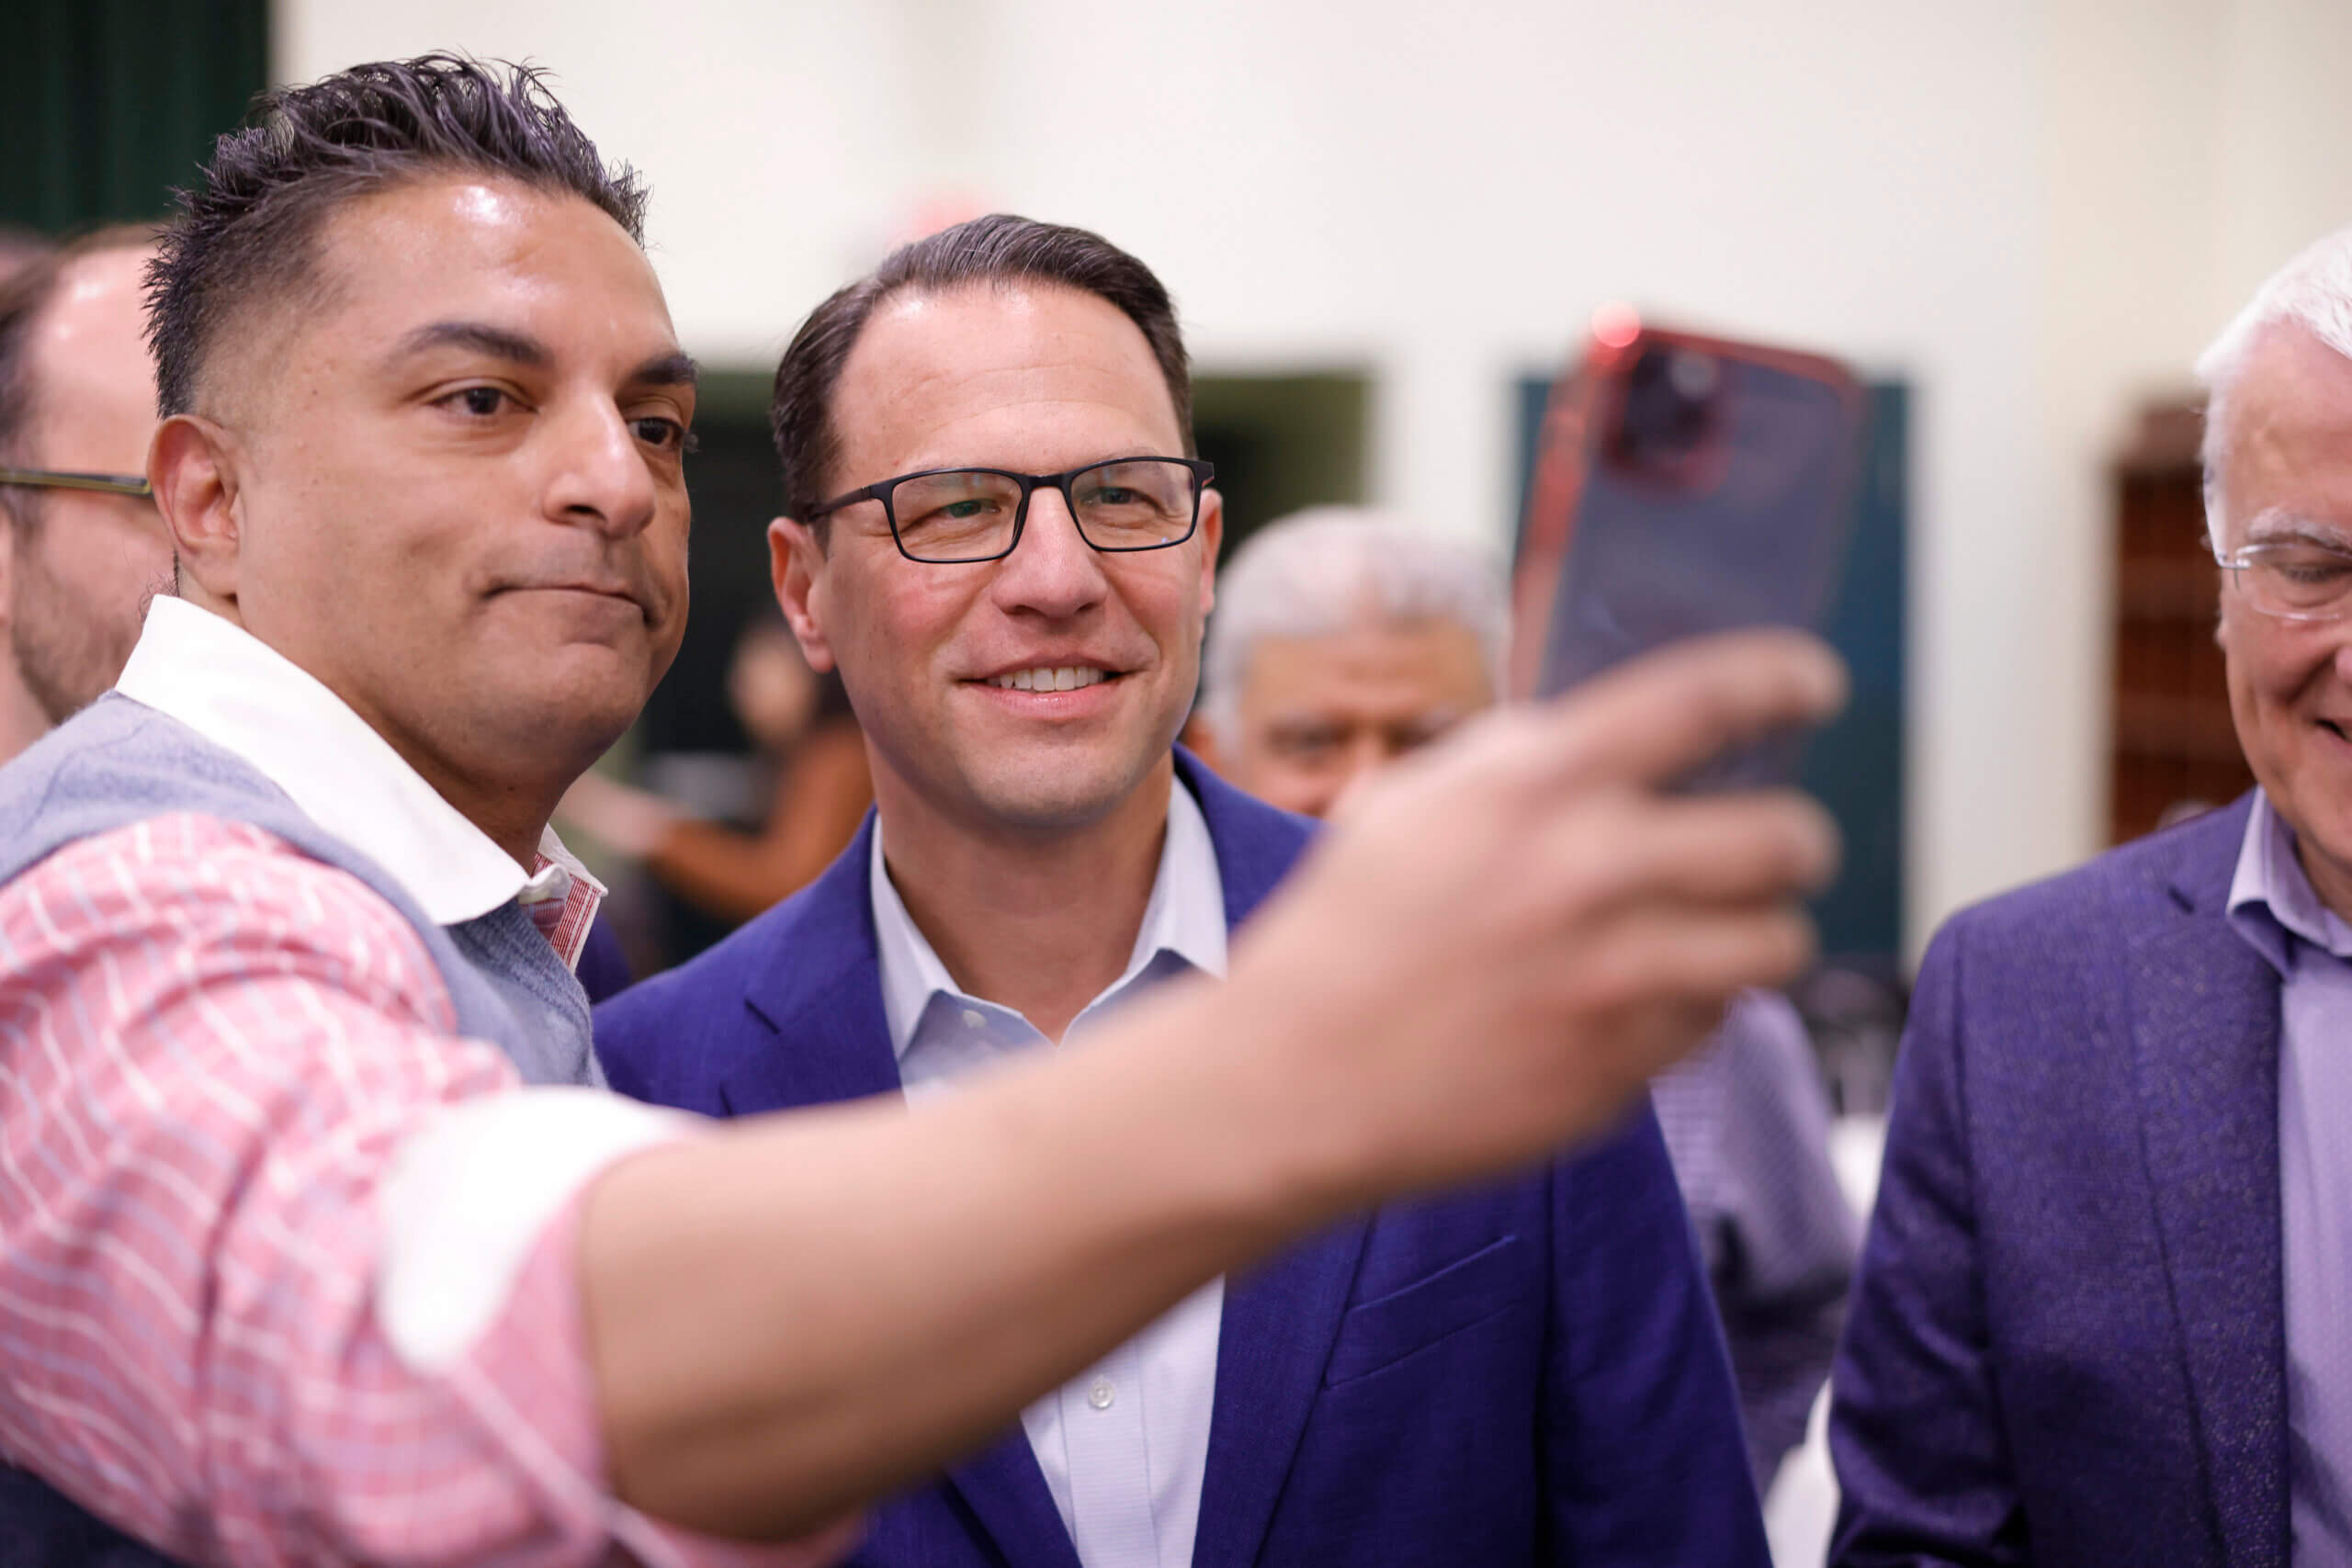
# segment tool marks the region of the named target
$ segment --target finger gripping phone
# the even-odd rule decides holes
[[[1678,637],[1774,624],[1817,630],[1832,604],[1849,537],[1861,448],[1863,397],[1852,373],[1832,358],[1650,326],[1617,311],[1599,318],[1587,351],[1553,389],[1514,570],[1513,688],[1524,695],[1554,694]],[[1793,778],[1804,738],[1776,737],[1726,756],[1687,783],[1692,787],[1755,786]]]

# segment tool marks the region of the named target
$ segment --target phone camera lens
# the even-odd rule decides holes
[[[1655,344],[1645,350],[1628,372],[1623,402],[1612,446],[1619,459],[1635,467],[1674,467],[1685,459],[1704,441],[1712,423],[1713,407],[1724,380],[1722,367],[1713,355],[1693,350]]]
[[[1717,363],[1712,355],[1693,351],[1683,350],[1673,353],[1668,362],[1668,376],[1677,392],[1692,400],[1703,400],[1713,393],[1718,382],[1720,374]]]

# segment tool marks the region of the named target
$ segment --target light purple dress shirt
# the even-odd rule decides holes
[[[1077,1378],[1024,1410],[1023,1428],[1082,1568],[1188,1568],[1193,1558],[1212,1418],[1224,1295],[1222,1278],[1201,1288]],[[878,827],[868,869],[885,1011],[908,1100],[916,1105],[953,1092],[954,1079],[1051,1043],[1018,1011],[962,991],[909,914],[888,874]],[[1204,818],[1188,790],[1173,783],[1158,874],[1125,973],[1072,1021],[1064,1042],[1078,1043],[1119,1004],[1166,979],[1195,970],[1221,977],[1226,971],[1227,933],[1221,877]]]
[[[2230,891],[2228,915],[2233,926],[2281,976],[2279,1135],[2291,1562],[2301,1566],[2352,1563],[2352,927],[2321,902],[2296,858],[2294,833],[2257,793]]]

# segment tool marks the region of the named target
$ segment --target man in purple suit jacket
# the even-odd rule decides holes
[[[2234,726],[2259,787],[2235,805],[1957,917],[1935,940],[1923,967],[1898,1071],[1884,1175],[1834,1387],[1832,1444],[1845,1496],[1832,1557],[1838,1564],[2228,1564],[2234,1568],[2352,1562],[2352,230],[2322,241],[2269,280],[2204,358],[2208,525],[2222,574],[2220,628]]]
[[[994,216],[912,244],[815,311],[778,369],[775,418],[790,513],[772,529],[779,596],[813,665],[839,668],[866,735],[877,815],[821,881],[691,964],[603,1008],[598,1043],[616,1088],[720,1115],[904,1090],[918,1113],[996,1062],[1085,1043],[1101,1019],[1148,987],[1224,972],[1227,940],[1306,849],[1308,825],[1229,790],[1170,745],[1193,697],[1223,513],[1205,465],[1191,457],[1185,357],[1164,289],[1136,260],[1087,232]],[[1646,1111],[1591,1147],[1532,1175],[1351,1220],[1246,1273],[1214,1280],[1026,1412],[997,1446],[874,1517],[865,1559],[875,1565],[1170,1568],[1189,1564],[1758,1564],[1766,1553],[1723,1347],[1659,1132]]]

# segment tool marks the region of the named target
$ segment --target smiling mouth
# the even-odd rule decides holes
[[[1118,678],[1118,672],[1088,666],[1033,667],[987,678],[983,683],[1000,689],[1041,693],[1066,692],[1079,690]]]

